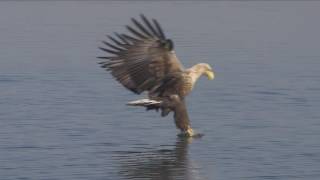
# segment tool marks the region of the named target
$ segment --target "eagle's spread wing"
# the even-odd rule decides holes
[[[148,91],[157,86],[168,74],[176,72],[182,72],[183,68],[181,64],[173,50],[173,43],[170,39],[166,39],[165,35],[158,22],[153,18],[151,22],[143,15],[141,15],[141,23],[133,18],[132,19],[134,26],[126,26],[131,33],[131,35],[114,33],[117,38],[110,36],[108,36],[112,43],[106,42],[102,42],[108,47],[100,49],[113,55],[109,57],[98,57],[106,60],[101,63],[103,68],[110,70],[112,75],[125,87],[138,94],[142,93],[144,91]]]

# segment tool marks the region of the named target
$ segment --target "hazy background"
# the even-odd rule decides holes
[[[236,179],[299,179],[318,180],[320,176],[320,115],[319,111],[320,101],[320,35],[320,1],[267,1],[259,2],[251,1],[153,2],[137,1],[133,2],[97,1],[0,1],[0,179],[191,179],[225,180]],[[113,80],[111,76],[98,66],[96,57],[105,54],[97,49],[106,34],[125,31],[124,25],[129,23],[130,17],[137,17],[141,13],[159,20],[168,36],[174,40],[177,54],[186,67],[199,62],[206,62],[212,65],[216,73],[216,78],[213,82],[202,78],[188,100],[192,126],[198,131],[205,134],[204,138],[189,140],[179,139],[171,116],[160,119],[159,114],[125,106],[125,102],[141,98],[126,90]]]

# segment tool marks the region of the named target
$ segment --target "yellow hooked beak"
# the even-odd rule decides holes
[[[213,80],[215,76],[213,71],[211,70],[207,70],[205,73],[209,80]]]

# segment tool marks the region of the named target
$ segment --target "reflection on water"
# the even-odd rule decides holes
[[[116,152],[114,156],[115,160],[119,162],[119,175],[127,179],[164,179],[168,180],[173,179],[182,179],[189,180],[197,179],[194,173],[194,169],[191,162],[188,157],[188,147],[193,139],[177,138],[176,143],[169,147],[167,146],[164,148],[147,150],[143,149],[140,151],[125,152],[127,151]]]

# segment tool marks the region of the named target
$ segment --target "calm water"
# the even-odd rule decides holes
[[[253,180],[269,179],[294,180],[292,179],[316,180],[320,179],[320,48],[320,10],[320,2],[309,1],[256,2],[252,1],[236,2],[225,1],[209,2],[118,2],[88,1],[14,2],[2,1],[0,8],[0,179],[149,179],[228,180],[234,179]],[[205,134],[204,138],[184,140],[176,137],[177,132],[171,117],[161,119],[157,113],[146,112],[142,109],[124,106],[127,101],[139,99],[119,85],[102,69],[98,67],[96,57],[104,54],[97,49],[105,35],[117,31],[124,32],[123,25],[129,23],[129,18],[141,13],[158,19],[176,44],[176,52],[186,67],[190,66],[198,62],[208,62],[215,68],[217,78],[213,81],[208,81],[204,78],[199,81],[195,90],[188,99],[192,125],[196,130]]]

